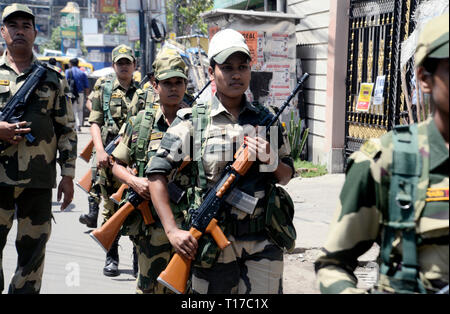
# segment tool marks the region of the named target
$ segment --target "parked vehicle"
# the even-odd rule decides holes
[[[38,57],[38,60],[48,63],[50,58],[55,58],[58,67],[62,69],[63,73],[65,73],[65,70],[69,68],[69,61],[74,57],[64,56],[40,56],[42,57]],[[94,69],[93,65],[82,58],[78,58],[79,62],[79,66],[81,70],[85,71],[88,75],[94,71]]]

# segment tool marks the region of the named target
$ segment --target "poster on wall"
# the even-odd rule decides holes
[[[119,1],[117,0],[100,0],[99,3],[99,9],[100,13],[105,14],[115,14],[119,13]]]
[[[362,83],[360,89],[360,91],[356,107],[356,111],[364,112],[368,112],[370,107],[372,97],[372,93],[374,85],[373,83]]]
[[[296,48],[295,25],[292,20],[276,18],[271,19],[269,14],[266,15],[270,18],[264,18],[264,23],[259,19],[250,18],[247,11],[241,16],[237,13],[231,18],[226,15],[225,17],[218,12],[216,16],[210,16],[205,20],[208,24],[209,36],[210,40],[220,29],[229,28],[234,29],[242,33],[250,50],[252,58],[251,64],[252,76],[249,89],[246,94],[249,100],[255,100],[267,106],[275,106],[280,107],[288,97],[295,86],[297,81],[296,72]],[[286,121],[290,119],[290,110],[296,109],[297,102],[297,98],[292,99],[290,108],[283,113],[282,120]],[[298,110],[295,110],[295,116],[298,117]],[[212,87],[213,93],[215,90],[214,85]]]

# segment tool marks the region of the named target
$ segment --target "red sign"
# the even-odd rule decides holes
[[[99,9],[100,13],[107,14],[115,14],[119,13],[119,1],[117,0],[100,0],[99,3]]]

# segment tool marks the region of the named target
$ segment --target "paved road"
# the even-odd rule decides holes
[[[128,237],[121,237],[119,250],[120,260],[119,268],[122,273],[117,277],[105,277],[102,272],[105,258],[105,254],[98,244],[89,237],[89,229],[78,221],[80,214],[87,212],[88,204],[86,195],[79,187],[75,186],[75,196],[72,204],[63,212],[59,211],[60,203],[56,202],[56,188],[53,192],[53,202],[52,209],[55,222],[53,226],[51,237],[47,245],[47,252],[41,293],[48,294],[87,294],[110,293],[121,294],[134,293],[135,285],[135,280],[132,274],[132,245]],[[328,226],[337,203],[338,195],[344,179],[344,174],[338,174],[306,179],[296,178],[292,180],[286,188],[293,198],[295,205],[295,217],[294,221],[298,235],[296,246],[300,251],[312,248],[320,248],[326,236]],[[16,233],[16,223],[8,235],[8,241],[3,253],[3,261],[5,280],[5,286],[7,287],[16,266],[17,256],[14,245]],[[80,179],[85,172],[89,170],[89,165],[82,160],[77,159],[76,180]],[[79,134],[78,151],[86,145],[90,138],[89,129],[84,126],[83,133]],[[296,273],[297,263],[286,263],[285,273]],[[295,284],[290,286],[286,293],[299,293],[303,291]],[[312,281],[313,277],[309,269],[310,274],[305,280]]]

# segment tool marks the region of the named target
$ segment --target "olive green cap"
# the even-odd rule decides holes
[[[421,31],[415,54],[415,63],[416,67],[422,65],[425,59],[430,58],[440,59],[449,58],[449,13],[434,18],[427,23]]]
[[[180,77],[188,80],[187,73],[188,69],[185,63],[181,57],[176,50],[172,49],[163,49],[157,56],[153,64],[155,78],[159,81],[165,80],[174,77]]]
[[[134,53],[132,49],[129,46],[122,44],[113,49],[112,54],[112,62],[114,62],[114,63],[123,58],[125,58],[133,62],[135,61]]]
[[[35,17],[31,9],[27,6],[23,4],[15,3],[12,4],[4,8],[2,16],[2,22],[3,22],[9,17],[13,14],[18,13],[22,13],[30,16],[33,20],[34,22],[35,18]]]

